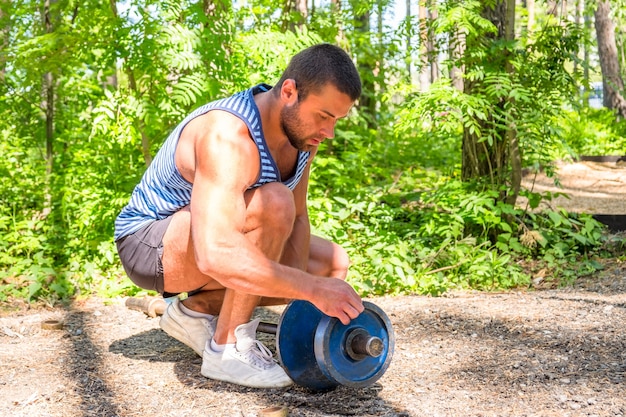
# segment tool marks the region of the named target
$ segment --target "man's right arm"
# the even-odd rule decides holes
[[[258,151],[252,140],[244,123],[234,116],[221,112],[210,112],[195,128],[184,134],[193,134],[195,147],[195,166],[191,204],[191,231],[196,261],[199,269],[225,287],[246,293],[262,296],[309,300],[327,314],[340,318],[345,324],[363,310],[361,299],[348,283],[337,279],[313,276],[302,270],[285,266],[270,259],[245,236],[246,217],[245,191],[257,179],[260,166]]]

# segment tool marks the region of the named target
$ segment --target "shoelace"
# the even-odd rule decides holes
[[[271,352],[264,344],[257,340],[256,339],[247,351],[241,352],[241,354],[256,366],[267,369],[273,365],[274,363],[273,357]]]

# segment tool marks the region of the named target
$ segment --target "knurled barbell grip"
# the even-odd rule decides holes
[[[257,329],[257,331],[264,333],[277,335],[277,328],[278,328],[277,324],[264,322],[259,322]]]

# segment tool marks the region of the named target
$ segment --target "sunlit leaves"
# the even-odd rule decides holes
[[[190,107],[197,103],[197,98],[202,96],[204,94],[206,82],[206,77],[200,72],[196,72],[180,77],[175,84],[172,85],[172,91],[171,98],[177,103],[185,107]]]
[[[560,135],[589,137],[587,129],[599,131],[607,121],[558,123],[569,79],[562,66],[577,44],[567,25],[535,36],[531,47],[521,51],[517,45],[476,43],[464,56],[475,64],[465,66],[465,80],[476,84],[472,95],[456,90],[446,78],[419,94],[413,86],[396,84],[404,64],[397,59],[401,34],[419,35],[413,26],[397,34],[354,31],[354,15],[390,7],[388,2],[356,1],[341,5],[341,10],[319,6],[303,31],[281,32],[283,3],[259,0],[232,9],[229,2],[212,2],[218,7],[205,14],[204,2],[140,0],[109,2],[84,0],[76,2],[52,2],[56,18],[52,33],[44,33],[38,2],[10,2],[9,46],[1,52],[7,63],[0,101],[0,299],[17,295],[27,299],[65,297],[77,291],[117,294],[137,291],[121,270],[112,239],[114,221],[145,168],[145,147],[152,156],[170,131],[194,107],[262,82],[274,83],[292,55],[308,45],[321,42],[340,42],[358,60],[373,64],[362,76],[377,87],[368,92],[378,102],[369,120],[355,108],[348,119],[338,122],[336,137],[325,144],[318,153],[311,178],[309,215],[317,233],[333,239],[347,248],[353,261],[348,279],[361,294],[440,293],[456,288],[494,289],[526,285],[527,279],[518,264],[527,255],[562,271],[570,262],[600,244],[599,227],[592,219],[556,212],[542,216],[500,203],[499,190],[472,190],[457,181],[464,128],[489,144],[497,142],[497,128],[515,124],[524,149],[524,163],[536,167],[554,159]],[[436,2],[440,17],[432,26],[443,46],[450,32],[489,37],[496,28],[478,13],[483,2]],[[41,81],[45,71],[54,72],[53,173],[46,176],[46,128]],[[513,77],[492,65],[476,64],[507,52],[512,54]],[[551,197],[545,194],[528,194],[531,208]],[[619,145],[617,129],[602,142]],[[48,212],[43,209],[48,189],[53,203]],[[445,59],[444,69],[454,63]]]
[[[245,62],[252,71],[248,72],[251,83],[257,83],[261,82],[272,83],[278,80],[282,72],[289,62],[290,58],[298,52],[307,47],[322,42],[322,40],[316,33],[305,30],[293,32],[289,31],[285,32],[278,32],[266,29],[261,29],[242,34],[238,44],[238,50],[244,56]]]

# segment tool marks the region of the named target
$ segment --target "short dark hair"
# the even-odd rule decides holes
[[[295,79],[299,102],[304,99],[308,94],[320,91],[326,84],[330,83],[342,93],[348,95],[354,102],[361,96],[361,81],[357,70],[350,56],[340,47],[327,43],[323,43],[304,49],[293,57],[276,85],[278,90],[286,79]]]

